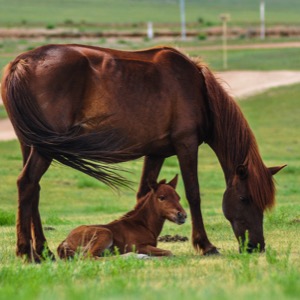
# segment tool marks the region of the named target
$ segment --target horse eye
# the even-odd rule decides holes
[[[163,195],[161,195],[157,198],[162,201],[165,200],[165,196]]]
[[[243,202],[248,204],[250,201],[250,199],[248,197],[244,196],[240,196],[239,199]]]

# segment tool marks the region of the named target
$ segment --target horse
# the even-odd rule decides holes
[[[168,184],[165,179],[157,183],[149,183],[151,190],[143,197],[139,200],[133,210],[127,213],[119,219],[104,225],[82,225],[72,230],[64,241],[58,246],[57,251],[58,255],[61,259],[72,258],[81,249],[83,256],[96,258],[102,256],[105,250],[109,250],[112,254],[116,252],[122,254],[133,252],[154,256],[173,256],[171,251],[157,248],[157,239],[162,230],[166,219],[180,225],[185,223],[187,216],[185,211],[180,204],[180,197],[175,191],[178,176],[176,175]]]
[[[40,179],[54,160],[83,172],[113,186],[127,183],[120,176],[116,166],[112,164],[144,157],[143,169],[136,199],[143,198],[149,191],[148,180],[156,182],[165,158],[173,155],[177,156],[191,213],[192,227],[192,242],[196,251],[204,255],[217,254],[219,250],[210,241],[205,230],[200,203],[200,188],[198,180],[198,147],[203,143],[207,143],[217,156],[224,174],[226,186],[222,204],[224,215],[229,221],[240,245],[244,243],[249,252],[258,248],[263,251],[265,247],[263,231],[263,212],[273,207],[275,202],[275,188],[273,176],[286,165],[267,168],[263,162],[253,133],[237,103],[223,88],[208,66],[199,60],[192,59],[172,47],[159,47],[136,51],[125,51],[74,44],[57,45],[49,44],[21,54],[5,67],[1,88],[2,99],[20,142],[23,159],[23,169],[18,178],[17,248],[15,253],[19,256],[32,257],[38,263],[43,252],[53,256],[43,232],[38,206],[39,202]]]

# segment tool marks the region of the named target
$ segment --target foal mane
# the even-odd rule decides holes
[[[118,219],[117,220],[127,219],[128,218],[133,216],[139,212],[142,207],[144,207],[145,204],[152,195],[153,194],[152,191],[143,196],[142,198],[138,199],[138,201],[134,208],[130,211],[126,213]]]
[[[164,179],[157,183],[157,187],[156,190],[152,189],[144,196],[138,199],[138,201],[133,209],[133,210],[130,211],[126,213],[118,219],[116,221],[120,220],[125,219],[134,215],[138,214],[139,212],[153,196],[156,192],[157,189],[159,185],[164,184],[166,184],[166,180]]]
[[[206,141],[216,153],[220,161],[225,162],[225,166],[221,167],[227,167],[233,173],[238,165],[242,164],[246,166],[248,171],[248,175],[247,179],[249,192],[256,205],[262,210],[270,208],[274,205],[275,199],[275,188],[272,176],[269,170],[264,164],[260,155],[257,143],[254,135],[238,104],[233,99],[223,88],[220,83],[215,77],[209,68],[199,60],[192,60],[204,78],[207,93],[206,97],[212,118],[212,135]]]

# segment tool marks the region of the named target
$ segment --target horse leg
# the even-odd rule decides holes
[[[204,226],[201,210],[201,206],[200,189],[198,181],[198,173],[197,175],[198,167],[198,141],[196,140],[186,141],[176,146],[177,154],[184,183],[186,195],[190,208],[191,215],[192,221],[192,234],[193,246],[197,251],[201,250],[204,255],[213,254],[217,254],[218,252],[216,247],[212,245],[207,236]]]
[[[44,234],[40,215],[38,205],[39,207],[39,194],[40,186],[38,183],[38,192],[34,194],[34,196],[32,199],[32,211],[31,228],[32,232],[33,244],[35,250],[37,254],[43,258],[44,258],[48,257],[55,261],[55,256],[50,250],[47,244],[46,238]],[[49,166],[50,164],[52,162],[49,162]],[[47,167],[45,171],[49,168]]]
[[[32,147],[25,146],[21,144],[21,148],[23,156],[23,162],[24,164],[23,169],[17,181],[19,197],[18,202],[17,225],[17,248],[16,252],[18,256],[26,256],[27,259],[32,261],[39,262],[40,260],[39,254],[41,254],[46,241],[46,239],[43,233],[38,207],[39,199],[39,192],[40,188],[39,183],[40,179],[50,165],[51,161],[47,160],[38,154],[38,152]],[[38,250],[37,253],[33,248],[33,237],[35,246]]]
[[[146,195],[150,190],[149,183],[154,182],[156,182],[160,171],[164,161],[164,157],[150,156],[145,156],[143,170],[140,183],[139,189],[137,195],[137,199],[138,199]]]

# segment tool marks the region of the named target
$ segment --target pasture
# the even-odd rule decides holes
[[[206,297],[213,299],[251,298],[262,299],[296,299],[300,293],[299,234],[300,221],[299,186],[300,157],[299,152],[299,108],[300,85],[293,86],[274,89],[241,102],[240,104],[257,138],[264,161],[269,166],[287,163],[289,166],[276,175],[277,187],[277,205],[274,210],[266,214],[264,223],[266,243],[266,253],[249,255],[245,253],[238,254],[236,241],[229,224],[222,214],[221,200],[225,185],[222,172],[215,156],[209,148],[204,145],[199,148],[199,174],[202,191],[202,205],[205,223],[210,238],[220,249],[222,255],[213,257],[203,257],[196,254],[189,242],[177,243],[161,243],[157,246],[173,251],[176,257],[150,260],[123,259],[119,257],[94,261],[77,259],[71,262],[58,261],[54,263],[49,261],[39,265],[25,264],[14,256],[15,242],[16,178],[21,168],[21,157],[17,141],[0,142],[0,166],[1,198],[0,221],[1,226],[0,265],[0,299],[91,299],[105,297],[112,299],[133,299],[137,298],[150,299],[161,297],[165,299],[197,299]],[[133,207],[135,203],[135,192],[141,172],[142,161],[138,160],[121,165],[130,172],[124,174],[132,181],[133,190],[124,189],[119,192],[114,192],[102,184],[80,173],[54,164],[43,178],[40,208],[50,248],[54,250],[72,228],[80,224],[105,223],[118,217]],[[190,219],[187,224],[180,226],[167,222],[161,234],[178,234],[190,237],[191,230]],[[160,177],[170,179],[179,171],[177,159],[171,158],[166,161]],[[177,190],[182,197],[183,207],[188,210],[181,178]]]
[[[174,257],[148,260],[124,259],[118,256],[95,261],[77,258],[73,261],[46,261],[39,265],[27,264],[15,256],[15,216],[17,205],[16,179],[21,170],[21,157],[18,141],[0,142],[0,230],[1,234],[0,253],[0,299],[100,299],[105,297],[109,299],[236,299],[298,299],[300,292],[300,241],[299,237],[300,221],[300,154],[299,150],[300,110],[299,102],[300,84],[281,88],[277,88],[240,102],[241,107],[256,136],[265,164],[269,166],[288,164],[288,166],[275,176],[277,185],[276,208],[265,214],[264,231],[266,242],[266,252],[262,254],[238,254],[238,245],[229,223],[222,214],[222,197],[225,187],[223,174],[215,154],[204,144],[199,149],[199,172],[204,220],[210,240],[220,249],[221,256],[202,257],[195,253],[191,243],[191,223],[189,210],[180,175],[177,191],[182,197],[181,203],[188,213],[188,220],[182,227],[167,221],[161,234],[181,235],[189,238],[189,242],[161,243],[157,246],[174,252]],[[122,189],[116,192],[99,182],[81,173],[57,164],[52,165],[42,180],[40,211],[50,249],[56,253],[56,248],[71,230],[81,224],[107,223],[121,216],[135,205],[135,195],[141,173],[142,159],[120,165],[127,171],[123,175],[132,181],[132,189]],[[179,22],[178,1],[100,0],[73,1],[69,0],[40,1],[36,0],[14,0],[8,1],[0,0],[0,25],[7,28],[16,26],[45,28],[74,25],[83,31],[92,26],[107,26],[106,22],[130,22],[133,31],[140,22],[157,22]],[[221,0],[211,1],[186,0],[186,17],[188,22],[198,22],[202,17],[205,24],[196,26],[207,26],[220,25],[219,18],[220,11],[231,13],[230,25],[245,26],[257,25],[259,21],[258,6],[259,1]],[[291,69],[299,70],[299,48],[275,48],[251,50],[244,49],[228,50],[228,69],[269,70]],[[299,25],[300,2],[296,0],[266,1],[268,26],[277,24]],[[202,47],[220,45],[222,41],[196,39],[188,42],[172,41],[168,45],[178,47],[192,56],[201,56],[215,70],[222,70],[222,50],[203,50]],[[0,70],[19,53],[47,43],[66,43],[79,41],[50,39],[32,40],[2,39],[0,43]],[[99,39],[79,42],[127,50],[150,47],[159,42],[145,40]],[[168,158],[165,163],[159,178],[170,180],[180,170],[176,158]],[[260,41],[240,38],[227,44],[247,44]],[[7,115],[0,106],[0,119]]]
[[[89,23],[96,24],[98,27],[108,22],[125,23],[129,23],[133,24],[133,30],[139,22],[180,22],[179,17],[179,0],[153,0],[149,1],[141,0],[87,0],[83,1],[61,0],[42,1],[36,0],[12,0],[10,1],[0,0],[0,26],[40,26],[52,28],[56,26],[66,26],[75,24],[83,30],[87,27]],[[219,13],[230,13],[231,17],[231,22],[233,25],[250,26],[259,24],[259,1],[237,0],[216,0],[212,1],[208,0],[186,0],[186,18],[187,22],[198,22],[200,18],[203,21],[200,25],[208,26],[220,24],[219,17]],[[271,25],[286,24],[299,24],[299,15],[300,3],[296,0],[273,0],[271,1],[266,1],[266,9],[267,15],[266,22]]]

